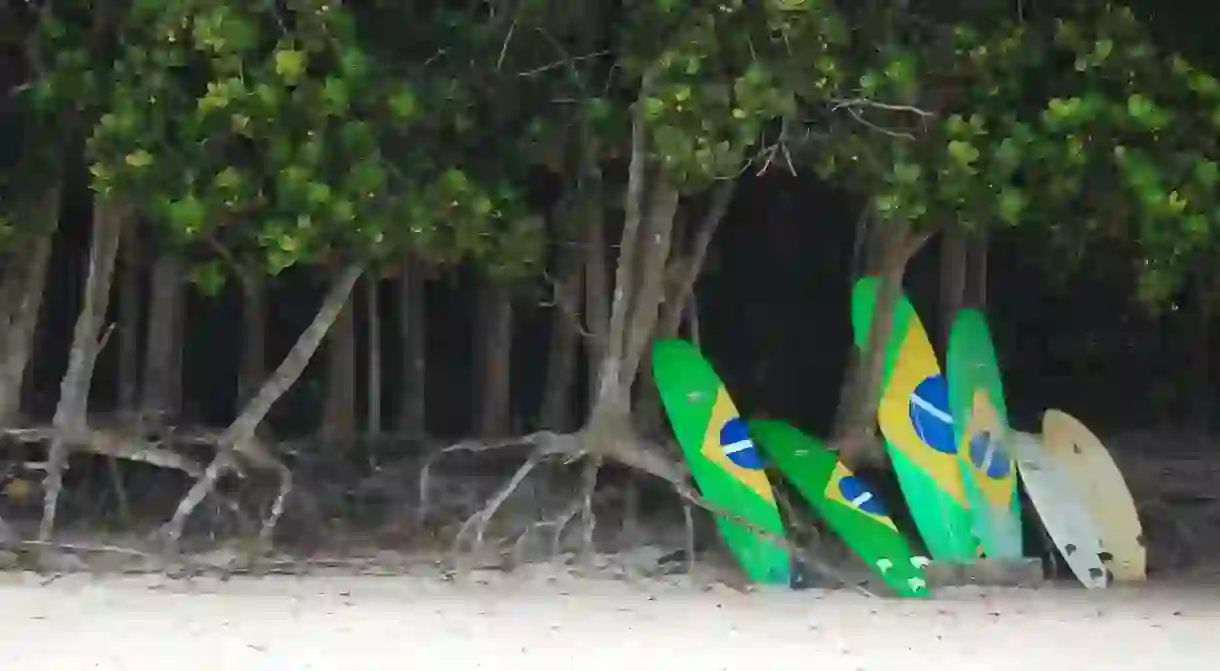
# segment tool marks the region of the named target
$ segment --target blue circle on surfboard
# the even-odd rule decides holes
[[[949,455],[956,454],[957,448],[953,433],[953,419],[949,407],[947,384],[943,375],[938,374],[926,378],[912,391],[909,401],[909,416],[916,434],[927,445],[938,452]]]
[[[873,493],[862,480],[853,475],[844,477],[839,482],[838,487],[843,499],[863,511],[872,515],[887,517],[888,514],[880,498]]]
[[[758,450],[749,435],[746,423],[739,418],[733,418],[726,422],[720,431],[719,438],[721,447],[729,461],[742,468],[753,470],[761,470],[764,466]]]
[[[970,439],[969,448],[969,458],[976,468],[984,472],[989,479],[999,479],[1011,474],[1011,465],[1009,456],[1001,443],[993,438],[992,434],[986,430],[976,434]],[[990,463],[987,463],[987,456],[989,449],[994,449]]]

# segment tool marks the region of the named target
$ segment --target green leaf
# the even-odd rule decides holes
[[[1014,187],[1008,187],[1001,192],[998,204],[998,215],[1003,222],[1011,226],[1015,226],[1019,224],[1026,207],[1026,199],[1024,194],[1018,189]]]
[[[306,65],[306,57],[305,52],[296,49],[282,48],[275,51],[274,56],[274,68],[277,75],[290,84],[298,82],[305,75]]]
[[[390,98],[388,103],[390,110],[396,119],[403,122],[411,121],[415,119],[418,113],[419,109],[417,98],[413,89],[408,85],[405,84],[398,87]]]

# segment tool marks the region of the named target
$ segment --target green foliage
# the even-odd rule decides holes
[[[533,270],[544,246],[545,229],[526,187],[540,171],[558,172],[572,189],[590,170],[625,162],[632,110],[645,121],[652,164],[688,192],[774,161],[818,173],[869,198],[883,221],[901,221],[926,232],[942,226],[1042,226],[1055,243],[1076,251],[1100,235],[1136,242],[1146,298],[1163,297],[1215,242],[1220,174],[1220,83],[1207,68],[1164,47],[1120,4],[1041,8],[1017,17],[1009,7],[904,7],[839,0],[633,0],[622,4],[583,0],[524,0],[485,14],[466,5],[423,5],[399,0],[353,5],[314,0],[279,3],[222,3],[215,0],[135,0],[99,28],[100,14],[71,3],[41,18],[33,44],[47,66],[22,93],[28,131],[23,170],[4,186],[6,218],[0,241],[16,232],[15,194],[36,193],[61,171],[66,137],[86,138],[91,179],[99,197],[121,199],[181,244],[218,243],[273,273],[295,264],[325,262],[335,255],[376,263],[410,249],[442,264],[472,257],[498,276],[518,277]],[[215,286],[225,275],[209,265],[196,271],[200,285]]]

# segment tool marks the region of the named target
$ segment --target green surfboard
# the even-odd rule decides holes
[[[758,420],[749,422],[750,430],[762,448],[784,475],[842,539],[869,565],[896,594],[905,597],[926,597],[930,595],[925,574],[928,558],[913,556],[906,538],[899,532],[879,497],[816,439],[781,421]]]
[[[967,495],[970,501],[973,528],[988,556],[1001,559],[1019,559],[1023,556],[1020,506],[1016,491],[1017,475],[1010,445],[1011,431],[1008,422],[1001,378],[990,334],[983,313],[976,309],[960,310],[951,329],[947,351],[950,407],[956,420],[954,426],[960,463]]]
[[[900,296],[895,306],[890,337],[887,342],[882,387],[877,419],[900,486],[916,525],[933,559],[946,562],[971,563],[978,557],[978,543],[972,532],[970,505],[956,452],[957,444],[953,427],[956,417],[951,411],[946,382],[937,361],[936,354],[913,306],[905,296]],[[862,349],[866,347],[877,301],[879,280],[869,277],[857,281],[852,293],[852,319],[856,345]]]
[[[696,347],[682,340],[661,340],[654,345],[652,356],[654,378],[671,425],[700,491],[709,502],[774,535],[783,537],[783,524],[771,484],[765,472],[761,457],[721,380]],[[787,548],[733,520],[718,516],[717,523],[726,542],[750,579],[763,584],[791,584],[791,559]]]

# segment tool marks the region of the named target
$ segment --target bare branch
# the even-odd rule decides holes
[[[871,108],[889,111],[911,113],[926,119],[937,116],[932,112],[910,105],[892,104],[879,102],[866,98],[858,97],[856,98],[842,98],[830,99],[833,104],[832,111],[850,108],[858,109],[863,108]]]

